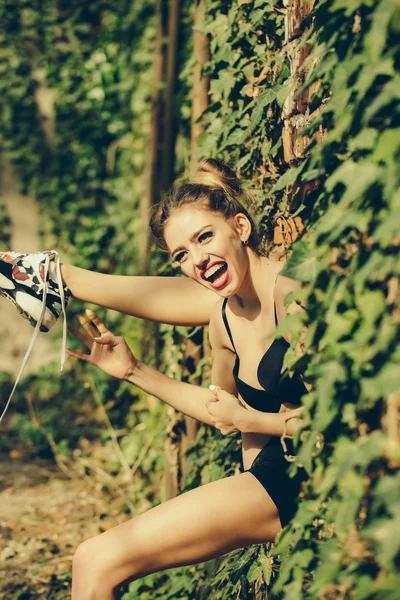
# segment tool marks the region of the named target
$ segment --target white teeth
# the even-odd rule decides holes
[[[215,265],[208,270],[207,271],[204,275],[205,278],[207,279],[211,277],[213,275],[221,268],[226,264],[224,263],[220,263],[216,265]]]

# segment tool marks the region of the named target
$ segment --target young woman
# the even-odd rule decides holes
[[[93,312],[79,318],[86,334],[71,327],[72,332],[89,348],[90,354],[68,350],[68,354],[92,363],[111,375],[128,381],[184,413],[217,428],[225,435],[238,431],[242,432],[244,472],[191,490],[81,544],[73,559],[73,600],[94,598],[104,600],[117,598],[119,584],[163,569],[202,562],[249,544],[271,541],[295,513],[297,497],[304,474],[300,470],[295,478],[288,478],[288,467],[279,438],[285,432],[292,435],[298,426],[300,396],[307,391],[299,378],[281,377],[283,358],[291,340],[270,339],[277,323],[285,317],[284,298],[289,292],[299,288],[295,282],[278,274],[283,265],[260,255],[254,223],[245,205],[246,197],[234,173],[220,163],[210,160],[203,162],[190,182],[173,189],[167,199],[160,204],[152,219],[152,231],[178,263],[187,279],[137,278],[139,292],[135,292],[134,308],[128,305],[130,278],[108,279],[116,293],[104,291],[104,276],[91,274],[93,288],[84,283],[81,271],[68,267],[61,270],[64,282],[71,288],[74,296],[146,318],[180,324],[210,324],[210,339],[213,355],[212,383],[218,388],[212,393],[206,389],[176,381],[147,366],[135,358],[122,338],[114,336]]]

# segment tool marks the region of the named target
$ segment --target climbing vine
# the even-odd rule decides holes
[[[313,47],[309,60],[320,59],[306,86],[317,80],[330,89],[331,97],[308,129],[311,136],[321,124],[326,130],[323,142],[314,146],[303,164],[285,173],[286,180],[295,183],[298,189],[317,177],[321,185],[309,204],[310,214],[306,238],[297,243],[286,267],[287,274],[308,283],[300,298],[307,310],[305,318],[293,318],[293,328],[306,324],[308,328],[302,359],[297,359],[293,352],[287,356],[287,364],[301,371],[314,388],[305,400],[305,423],[298,458],[311,474],[308,490],[291,527],[284,532],[273,552],[278,553],[292,545],[292,553],[286,561],[275,589],[284,590],[287,597],[394,597],[399,580],[396,568],[399,546],[394,532],[398,526],[398,501],[394,497],[399,478],[399,353],[396,344],[399,334],[398,254],[399,237],[394,224],[399,210],[399,176],[397,167],[400,149],[398,123],[398,47],[399,10],[395,2],[358,2],[347,4],[337,1],[321,2],[315,11]]]
[[[130,585],[124,598],[176,597],[249,598],[395,598],[400,581],[398,573],[399,353],[395,343],[399,335],[398,231],[399,201],[399,9],[396,0],[318,0],[208,0],[203,21],[197,28],[209,37],[209,59],[202,72],[210,78],[209,104],[205,112],[206,125],[197,147],[198,158],[214,156],[234,166],[256,198],[266,251],[280,258],[290,256],[285,268],[286,274],[305,283],[296,300],[307,310],[286,320],[279,330],[292,329],[296,338],[285,358],[286,367],[300,372],[313,389],[304,399],[304,424],[296,436],[297,459],[309,473],[297,514],[272,547],[253,546],[205,564],[152,575]],[[19,2],[0,1],[0,69],[9,75],[0,79],[1,144],[16,168],[25,190],[34,195],[41,205],[43,239],[56,244],[80,266],[123,274],[137,273],[140,200],[146,190],[146,151],[151,135],[156,3],[150,2]],[[164,465],[165,420],[169,422],[168,437],[178,447],[186,423],[141,394],[100,376],[97,384],[102,398],[109,400],[112,422],[129,428],[120,445],[132,464],[151,433],[155,440],[138,473],[135,491],[143,506],[160,500],[157,487]],[[108,323],[120,329],[138,355],[145,350],[147,361],[181,379],[209,382],[209,358],[206,353],[189,374],[182,350],[189,336],[202,344],[200,331],[161,326],[156,344],[153,330],[111,314]],[[240,470],[240,441],[234,436],[224,438],[202,425],[185,455],[190,467],[180,474],[180,492]],[[181,46],[176,93],[177,134],[174,171],[177,176],[188,166],[189,131],[193,61],[190,44],[193,6],[183,1]],[[45,374],[26,379],[15,405],[32,389],[43,406],[61,391]],[[79,429],[67,441],[59,414],[47,412],[45,422],[68,453],[79,441]],[[76,367],[73,387],[82,382],[82,397],[63,408],[74,413],[88,399],[87,370]],[[149,273],[173,274],[176,269],[154,250],[149,258]],[[45,95],[53,97],[54,128],[41,102]],[[301,358],[293,350],[307,326]],[[17,414],[18,430],[30,435],[22,414]],[[34,440],[45,453],[46,439]],[[1,235],[7,219],[0,218]]]

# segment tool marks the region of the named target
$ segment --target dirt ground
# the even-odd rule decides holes
[[[0,454],[0,600],[63,600],[70,597],[72,555],[80,542],[120,523],[128,517],[122,516],[120,502],[108,502],[100,491],[78,478],[67,478],[53,462],[35,459],[31,461]]]
[[[17,450],[8,454],[0,454],[0,600],[62,600],[70,598],[72,556],[79,543],[116,525],[131,517],[124,512],[124,501],[104,492],[104,486],[99,480],[109,479],[99,463],[92,461],[98,476],[97,482],[93,473],[86,476],[72,464],[69,477],[63,473],[54,461],[24,458]],[[0,194],[11,220],[11,250],[26,252],[35,252],[43,250],[38,234],[40,217],[39,207],[35,199],[20,193],[18,181],[5,157],[0,155]],[[20,317],[12,304],[0,297],[0,315],[2,326],[0,333],[0,356],[1,370],[16,376],[34,331],[28,321]],[[32,354],[23,375],[37,372],[40,366],[59,360],[60,341],[54,343],[47,334],[40,334],[36,341]],[[119,486],[120,496],[124,493]],[[6,402],[1,398],[2,406]]]

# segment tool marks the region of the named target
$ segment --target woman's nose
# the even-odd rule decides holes
[[[193,260],[196,267],[201,267],[209,261],[209,256],[203,249],[199,248],[199,249],[193,251]]]

